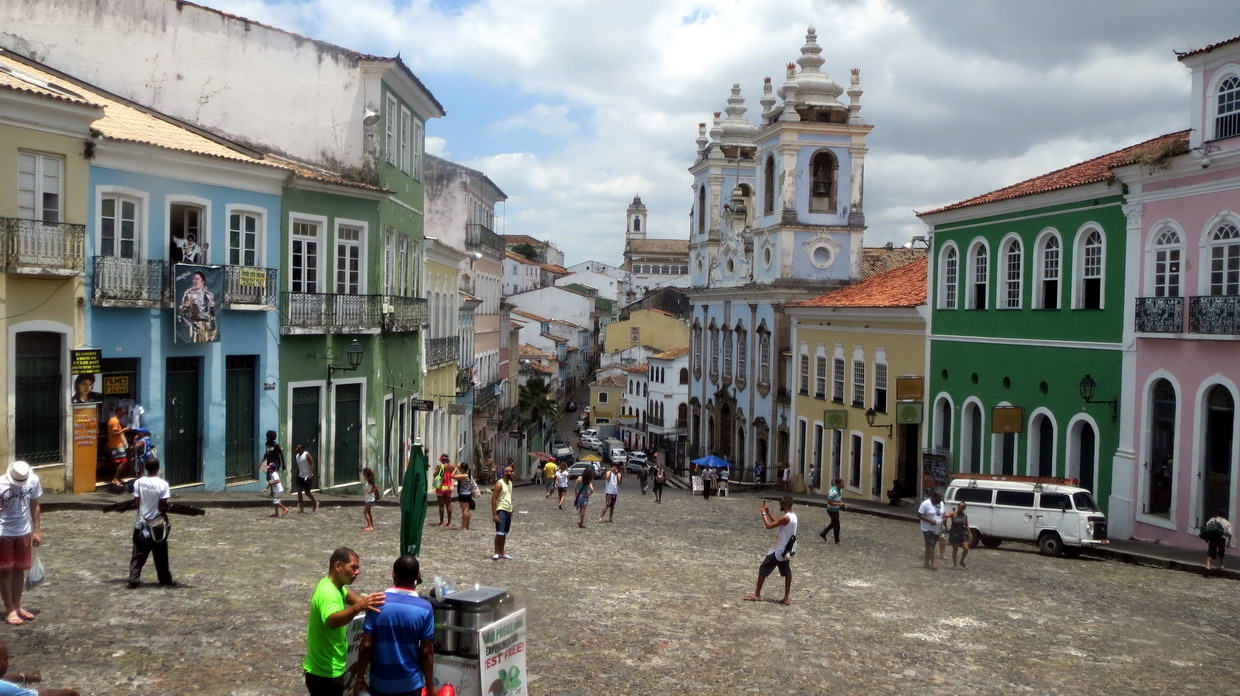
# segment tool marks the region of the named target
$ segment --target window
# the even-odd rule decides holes
[[[992,490],[976,488],[959,488],[956,492],[956,502],[978,503],[991,504],[994,491]]]
[[[853,384],[852,405],[858,407],[864,405],[865,385],[865,362],[861,360],[853,360]]]
[[[1036,307],[1042,309],[1059,309],[1061,248],[1058,235],[1052,232],[1042,238],[1038,255],[1039,281],[1039,287],[1035,294],[1034,302]]]
[[[685,385],[689,384],[689,377],[687,368],[682,368],[679,373],[679,384]]]
[[[1209,241],[1210,249],[1209,294],[1214,296],[1225,295],[1240,295],[1240,231],[1234,223],[1222,223],[1211,233]]]
[[[604,404],[608,403],[608,393],[604,391],[600,391],[598,395],[598,404]]]
[[[827,373],[827,358],[821,355],[816,357],[815,374],[815,396],[818,398],[825,398],[826,393]]]
[[[768,155],[765,161],[763,180],[763,215],[772,215],[774,212],[775,188],[775,165],[773,155]]]
[[[848,486],[854,488],[859,488],[861,480],[862,456],[862,435],[854,433],[850,437],[850,465]]]
[[[398,165],[399,159],[399,151],[398,142],[396,137],[399,118],[398,104],[394,96],[388,95],[386,102],[385,129],[385,145],[384,149],[386,160],[389,164]]]
[[[108,257],[131,259],[138,259],[138,222],[139,202],[135,199],[114,195],[106,195],[101,199],[100,228],[100,255]]]
[[[1063,493],[1042,493],[1039,498],[1038,507],[1042,509],[1061,510],[1071,510],[1072,508],[1070,496]]]
[[[54,224],[62,221],[62,199],[64,162],[62,157],[33,153],[19,152],[18,201],[18,216],[23,219],[33,220]]]
[[[995,493],[995,504],[1020,507],[1032,508],[1034,504],[1034,493],[1027,491],[1017,491],[997,490]]]
[[[397,234],[395,228],[388,226],[386,230],[384,238],[385,239],[384,252],[384,283],[385,293],[390,295],[395,293],[395,289],[397,284],[396,273],[396,238]]]
[[[822,151],[814,155],[811,161],[811,171],[810,212],[819,213],[836,213],[838,166],[838,162],[834,154],[829,151]]]
[[[832,402],[843,403],[844,397],[846,374],[845,360],[841,357],[834,358],[833,373]]]
[[[169,249],[168,258],[171,263],[207,263],[206,253],[203,246],[199,244],[199,240],[205,240],[203,229],[206,212],[203,206],[180,203],[172,203],[169,207],[168,229],[169,233]]]
[[[939,305],[941,309],[958,309],[958,253],[955,246],[948,244],[943,251],[941,274],[940,273],[941,283]]]
[[[770,337],[770,333],[764,330],[759,330],[759,365],[758,384],[769,387],[770,383],[770,360],[771,356]]]
[[[253,267],[258,265],[258,238],[260,227],[260,219],[258,214],[252,212],[232,211],[229,216],[229,250],[228,265]]]
[[[641,232],[641,217],[635,217],[633,221],[633,231],[637,232]]]
[[[320,259],[320,235],[321,227],[318,223],[306,221],[294,221],[292,225],[291,248],[290,291],[297,293],[320,293],[321,289],[319,273]]]
[[[702,369],[702,364],[703,338],[701,326],[694,325],[693,329],[692,344],[692,364],[695,374],[700,377]]]
[[[1017,309],[1021,307],[1023,257],[1021,244],[1019,239],[1010,239],[1005,246],[1003,254],[1005,269],[1004,292],[1004,309]]]
[[[414,130],[412,146],[413,150],[412,177],[416,180],[422,181],[422,177],[424,154],[424,124],[415,118],[414,121]]]
[[[1216,110],[1214,134],[1215,139],[1229,138],[1240,134],[1240,77],[1230,76],[1219,85],[1216,101]]]
[[[736,378],[738,382],[743,383],[747,380],[747,332],[742,328],[737,328],[736,335]]]
[[[1097,228],[1087,228],[1077,237],[1080,241],[1078,246],[1080,270],[1076,309],[1102,309],[1103,269],[1103,235]]]
[[[717,328],[713,326],[709,329],[710,335],[710,350],[711,354],[710,373],[712,379],[717,377],[719,373],[720,349],[719,332]]]
[[[988,283],[988,251],[984,243],[978,242],[972,248],[970,254],[970,284],[971,290],[968,297],[968,309],[987,309]]]
[[[707,213],[706,204],[706,193],[704,185],[699,187],[698,195],[697,214],[697,231],[699,235],[705,234]]]
[[[802,353],[799,357],[799,369],[798,392],[803,395],[807,395],[809,390],[810,368],[810,359],[808,354]]]
[[[884,363],[875,363],[874,368],[874,398],[872,406],[878,413],[887,413],[888,378],[888,366]]]
[[[1177,297],[1181,295],[1180,285],[1181,275],[1181,239],[1177,231],[1173,229],[1164,229],[1155,236],[1153,248],[1153,292],[1155,297]]]
[[[362,268],[362,257],[363,231],[361,227],[349,225],[340,225],[337,230],[336,257],[336,294],[361,295],[363,291]]]

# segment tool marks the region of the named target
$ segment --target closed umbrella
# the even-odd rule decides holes
[[[400,553],[419,555],[427,506],[427,459],[421,444],[413,444],[405,475],[405,479],[401,497],[401,524]]]

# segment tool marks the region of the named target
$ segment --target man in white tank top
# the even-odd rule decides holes
[[[750,601],[760,601],[761,591],[766,577],[777,567],[784,580],[784,595],[780,603],[786,605],[790,604],[790,592],[792,577],[790,563],[796,548],[796,538],[798,523],[797,515],[791,512],[793,501],[791,496],[785,495],[780,500],[781,515],[777,517],[771,514],[765,502],[759,507],[766,530],[779,528],[775,546],[769,551],[759,568],[755,592],[743,599]]]

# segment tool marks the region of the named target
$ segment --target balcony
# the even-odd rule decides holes
[[[427,324],[428,320],[427,300],[422,298],[389,295],[384,297],[384,305],[383,323],[386,330],[396,332],[408,332],[417,331]]]
[[[79,275],[85,272],[85,226],[62,223],[46,223],[35,220],[8,218],[0,218],[0,264],[9,272],[40,276],[53,276],[58,277]]]
[[[488,248],[501,257],[505,254],[505,244],[503,238],[484,225],[469,222],[466,226],[466,249],[474,250],[480,248]]]
[[[475,410],[477,410],[490,407],[495,404],[498,398],[502,393],[502,380],[497,380],[487,384],[479,386],[475,389],[474,404]]]
[[[1184,297],[1140,297],[1136,299],[1135,318],[1135,331],[1139,333],[1182,333],[1184,329]]]
[[[92,302],[98,306],[135,307],[160,307],[169,302],[167,263],[156,260],[150,261],[112,257],[96,256],[93,260],[93,272],[92,281],[93,289]]]
[[[233,309],[254,309],[265,310],[274,309],[278,295],[277,285],[278,281],[278,273],[276,269],[235,266],[226,266],[223,307]]]
[[[1189,298],[1189,329],[1190,333],[1218,335],[1240,335],[1240,295],[1221,295],[1217,296],[1198,296]]]
[[[286,292],[283,296],[283,308],[284,322],[282,328],[283,334],[356,333],[377,333],[381,326],[384,295],[358,295],[323,293]]]
[[[428,368],[445,364],[454,363],[458,360],[460,349],[460,339],[456,335],[451,337],[427,339],[426,344],[426,359]]]

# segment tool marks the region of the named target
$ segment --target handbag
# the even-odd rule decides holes
[[[40,557],[36,548],[32,553],[32,565],[26,576],[24,583],[25,590],[30,590],[42,583],[45,578],[45,569]]]

